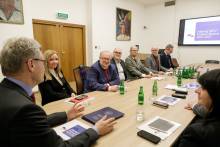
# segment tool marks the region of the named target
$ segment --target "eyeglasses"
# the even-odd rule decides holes
[[[44,68],[45,67],[46,67],[48,63],[48,61],[39,59],[33,59],[31,60],[39,61],[43,61]],[[27,59],[26,64],[28,61]]]
[[[154,52],[159,51],[157,50],[150,50]]]
[[[138,50],[137,50],[133,50],[131,51],[138,52]]]
[[[119,52],[115,52],[113,53],[121,55],[123,53]]]
[[[110,59],[103,58],[101,57],[102,60],[106,61],[110,61]]]

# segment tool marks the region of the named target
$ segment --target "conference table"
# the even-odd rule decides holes
[[[119,111],[125,114],[124,116],[116,120],[117,124],[115,125],[113,131],[106,135],[100,137],[92,146],[99,147],[131,147],[156,146],[165,147],[172,146],[176,141],[179,137],[185,128],[191,123],[195,116],[191,110],[184,109],[185,105],[192,100],[196,100],[198,98],[198,94],[195,93],[195,89],[189,89],[188,94],[185,99],[183,99],[175,105],[165,109],[158,107],[152,105],[152,101],[149,100],[149,94],[152,90],[153,84],[153,80],[147,78],[144,78],[130,82],[125,83],[125,87],[130,87],[124,95],[120,95],[119,92],[93,91],[95,92],[86,93],[87,95],[96,97],[90,102],[90,105],[85,107],[84,115],[92,112],[96,111],[105,107],[110,107]],[[181,124],[182,125],[163,141],[157,144],[154,144],[136,135],[139,130],[137,126],[150,119],[154,117],[154,116],[158,116],[171,121]],[[163,95],[170,96],[176,92],[164,88],[169,84],[173,85],[177,85],[177,78],[173,80],[172,76],[164,75],[159,75],[159,77],[165,77],[166,79],[157,82],[158,90],[158,97]],[[64,111],[68,110],[72,105],[63,101],[67,99],[63,99],[58,101],[47,104],[43,108],[47,114]],[[136,121],[136,109],[138,105],[138,95],[140,86],[143,86],[144,96],[145,117],[145,121]],[[193,66],[202,65],[198,70],[203,74],[209,67],[209,70],[220,68],[220,64],[205,64],[197,63]],[[198,84],[195,79],[182,79],[183,85],[190,84]],[[85,124],[91,127],[94,125],[84,120],[80,117],[76,118],[76,119]]]

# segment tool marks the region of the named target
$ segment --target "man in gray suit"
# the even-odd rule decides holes
[[[137,54],[138,54],[138,50],[136,46],[132,46],[130,49],[130,56],[127,57],[125,61],[125,65],[128,77],[131,81],[136,80],[142,78],[151,78],[153,76],[157,76],[157,74],[153,74],[149,69],[142,64],[139,58],[136,58]]]
[[[169,70],[165,68],[162,66],[161,65],[160,60],[160,56],[158,54],[158,50],[159,52],[158,46],[154,45],[156,46],[152,46],[151,50],[152,54],[148,56],[145,60],[146,67],[152,72],[156,74],[162,75],[166,73],[164,72],[168,72],[172,70],[170,68]]]

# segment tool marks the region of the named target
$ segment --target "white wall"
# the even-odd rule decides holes
[[[99,57],[99,53],[104,50],[108,50],[112,52],[114,48],[118,47],[122,49],[122,59],[124,59],[129,55],[129,50],[132,45],[139,45],[140,47],[140,52],[145,52],[146,46],[145,40],[147,40],[143,37],[147,31],[142,28],[145,24],[145,6],[139,3],[134,1],[114,0],[92,0],[92,21],[93,43],[93,62],[97,61]],[[125,9],[132,11],[131,26],[131,40],[129,41],[116,41],[116,7],[122,8]],[[95,49],[95,46],[101,46],[101,49]]]
[[[2,50],[4,43],[7,39],[14,37],[19,37],[21,36],[26,37],[33,38],[32,18],[31,11],[31,4],[30,0],[23,0],[23,8],[24,20],[24,24],[16,24],[4,23],[0,23],[1,32],[0,39],[0,51]],[[1,71],[0,72],[0,82],[4,77]]]
[[[179,57],[178,53],[179,51],[181,63],[182,66],[187,65],[191,63],[203,63],[209,59],[216,60],[220,60],[219,56],[220,54],[220,47],[216,47],[210,46],[206,47],[202,46],[192,47],[178,47],[178,41],[179,23],[180,19],[184,19],[191,18],[211,16],[220,15],[220,10],[219,8],[220,4],[220,0],[176,0],[176,5],[174,6],[164,7],[164,3],[160,2],[146,6],[146,12],[145,18],[148,29],[147,28],[148,33],[146,35],[146,42],[147,48],[149,48],[156,43],[162,50],[166,45],[170,43],[174,45],[174,53],[170,56],[177,58]]]

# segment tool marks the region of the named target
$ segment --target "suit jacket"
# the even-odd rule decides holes
[[[120,63],[124,71],[125,81],[129,80],[128,79],[126,70],[124,61],[120,59]],[[118,69],[116,65],[115,59],[113,57],[110,62],[115,65],[117,73],[118,73]]]
[[[214,121],[207,123],[209,124],[204,125],[204,122],[195,123],[187,127],[186,128],[183,132],[179,140],[175,143],[173,147],[219,147],[220,133],[220,121],[218,120],[219,121]]]
[[[44,110],[33,102],[27,93],[23,88],[11,81],[7,79],[3,79],[0,85],[0,91],[1,95],[0,102],[0,131],[1,129],[0,138],[0,146],[3,147],[48,147],[68,147],[89,146],[99,138],[99,135],[93,129],[89,129],[69,140],[64,141],[58,136],[54,130],[49,128],[54,126],[67,121],[67,117],[65,112],[56,113],[51,115],[47,116]]]
[[[157,68],[155,60],[153,54],[152,54],[148,56],[145,60],[146,67],[150,70],[152,70],[150,71],[156,74],[158,74],[159,71],[163,71],[165,72],[168,70],[162,66],[161,67],[160,61],[160,57],[161,56],[157,55],[159,63],[159,67],[157,72]]]
[[[195,104],[193,108],[193,113],[197,115],[198,115],[203,118],[207,115],[208,111],[202,106],[201,105]]]
[[[132,56],[129,55],[126,59],[125,61],[125,65],[128,77],[131,81],[136,80],[141,78],[142,74],[149,74],[151,71],[146,67],[142,64],[139,58],[134,58],[136,59],[139,66],[139,68],[137,65],[134,60]]]
[[[176,68],[177,68],[177,67],[173,65],[171,58],[171,56],[166,56],[165,52],[164,51],[161,55],[160,53],[160,61],[162,66],[168,69],[173,68],[173,69]],[[169,63],[170,60],[170,64]],[[171,64],[171,66],[169,65]]]
[[[118,75],[116,70],[115,65],[114,65],[110,63],[109,67],[108,68],[108,81],[106,75],[101,65],[99,60],[96,62],[90,67],[88,72],[87,73],[87,78],[86,82],[84,86],[84,93],[87,93],[93,91],[106,91],[107,85],[105,85],[103,84],[110,83],[111,86],[115,85],[120,85],[120,79]]]
[[[70,86],[63,75],[63,78],[59,77],[63,83],[63,86],[57,81],[55,77],[51,74],[52,80],[49,80],[45,81],[46,76],[45,78],[44,76],[44,83],[43,81],[40,85],[39,83],[39,89],[41,93],[42,99],[42,106],[48,103],[62,99],[71,97],[71,94],[76,92],[70,87]],[[61,70],[62,75],[62,72]]]

